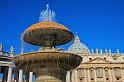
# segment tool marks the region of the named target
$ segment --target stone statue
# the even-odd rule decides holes
[[[14,53],[14,49],[11,45],[10,52],[10,53]]]
[[[94,50],[92,49],[91,48],[92,56],[94,54]]]
[[[96,48],[96,55],[98,55],[98,48]]]
[[[1,42],[0,47],[0,51],[4,50],[3,49],[3,44]]]
[[[111,53],[111,49],[109,49],[109,56]]]
[[[100,49],[100,53],[102,56],[102,49]]]
[[[106,54],[108,55],[108,51],[109,50],[105,49]]]
[[[120,54],[119,49],[117,49],[117,54]]]

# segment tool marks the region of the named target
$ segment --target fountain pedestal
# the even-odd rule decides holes
[[[44,68],[42,69],[41,67],[39,74],[40,75],[36,75],[36,82],[42,82],[40,81],[45,82],[66,82],[66,72],[61,71],[57,70],[54,70],[57,68]],[[37,74],[38,74],[38,73],[37,72]]]
[[[65,80],[65,76],[67,75],[63,74],[65,75],[61,75],[59,79],[59,75],[58,78],[53,76],[47,75],[43,75],[36,77],[36,82],[42,82],[40,81],[45,82],[67,82]]]

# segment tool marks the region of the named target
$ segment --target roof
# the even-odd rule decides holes
[[[86,53],[87,51],[90,52],[88,48],[85,44],[81,43],[79,38],[77,34],[76,35],[76,36],[73,44],[69,47],[68,52],[74,53],[77,54],[82,54],[83,52]]]

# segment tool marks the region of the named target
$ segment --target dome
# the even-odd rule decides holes
[[[76,35],[76,36],[73,44],[69,47],[68,52],[78,54],[82,54],[87,52],[87,50],[89,54],[90,52],[88,48],[85,44],[81,43],[79,38],[77,34]]]

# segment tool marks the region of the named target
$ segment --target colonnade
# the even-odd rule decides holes
[[[114,70],[113,69],[115,68],[108,68],[108,71],[109,77],[108,76],[106,77],[105,70],[105,68],[102,68],[102,74],[103,82],[107,82],[107,79],[106,78],[110,78],[109,79],[109,82],[116,82],[115,73],[114,75]],[[76,69],[75,71],[71,72],[73,71],[68,71],[67,73],[66,82],[81,82],[83,81],[79,81],[78,71]],[[90,76],[90,68],[83,68],[84,72],[84,78],[83,82],[92,82],[92,80]],[[12,82],[12,67],[10,66],[8,70],[8,73],[7,82]],[[23,70],[19,70],[18,81],[19,82],[23,82]],[[98,79],[96,73],[96,68],[93,68],[94,78],[93,82],[94,80],[94,82],[98,82]],[[121,81],[124,82],[124,68],[120,68],[121,72]],[[32,82],[33,72],[29,72],[29,74],[28,81],[25,82]],[[16,80],[14,81],[16,82]]]
[[[26,77],[29,79],[26,81],[27,80],[24,81],[23,78],[23,70],[19,70],[19,74],[16,75],[18,75],[18,79],[16,79],[16,80],[13,81],[16,82],[18,81],[17,80],[19,81],[17,82],[23,82],[27,81],[25,82],[33,82],[33,72],[29,72],[29,77]],[[8,75],[7,82],[13,82],[12,79],[12,67],[9,67],[8,71]]]
[[[94,73],[94,79],[92,80],[90,76],[90,68],[83,68],[84,71],[84,78],[83,81],[80,81],[79,76],[78,76],[77,70],[73,71],[72,74],[70,74],[71,72],[69,71],[69,73],[67,73],[67,78],[68,78],[68,76],[70,76],[70,79],[66,79],[66,82],[98,82],[98,78],[96,74],[96,68],[93,68],[93,73]],[[114,68],[108,68],[108,75],[109,75],[109,77],[108,76],[106,77],[106,74],[105,74],[105,68],[102,68],[102,77],[103,79],[102,79],[102,82],[107,82],[109,80],[109,82],[116,82],[117,79],[115,78],[115,74],[114,74]],[[124,68],[120,68],[120,71],[121,71],[121,79],[120,80],[121,82],[124,82]],[[68,75],[68,74],[70,74],[70,75]],[[71,76],[70,75],[71,75]],[[71,81],[72,80],[72,81]]]

